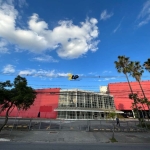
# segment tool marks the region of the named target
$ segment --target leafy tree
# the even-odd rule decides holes
[[[135,105],[133,102],[131,107],[135,112],[139,111],[140,109],[142,116],[142,120],[139,113],[138,115],[137,112],[135,115],[137,118],[138,116],[139,114],[139,117],[140,123],[144,121],[144,117],[143,112],[141,109],[142,107],[141,106],[137,106],[137,108],[134,107]],[[142,104],[141,99],[139,98],[137,93],[133,93],[135,94],[129,94],[129,98],[134,100],[135,98],[137,103],[138,105],[138,102]]]
[[[114,120],[116,118],[117,114],[115,111],[110,111],[112,112],[109,112],[107,117],[110,118],[112,118]]]
[[[141,67],[140,62],[134,61],[136,62],[131,61],[129,65],[131,70],[130,71],[130,75],[132,75],[132,77],[136,79],[137,83],[138,82],[141,89],[142,93],[144,97],[144,98],[139,99],[139,101],[142,105],[145,111],[144,104],[146,104],[149,110],[149,116],[150,114],[150,108],[148,104],[148,99],[146,97],[145,93],[143,89],[140,80],[141,82],[141,77],[144,71],[142,65]]]
[[[145,62],[144,62],[143,66],[144,66],[146,70],[150,72],[150,58]]]
[[[4,111],[6,112],[5,116],[5,120],[3,124],[0,128],[0,132],[6,124],[7,124],[9,115],[12,109],[17,108],[20,110],[25,110],[29,109],[32,104],[33,106],[34,101],[36,97],[36,92],[31,87],[27,86],[27,82],[26,78],[22,77],[18,75],[14,80],[14,81],[12,84],[9,80],[5,82],[0,82],[0,114],[3,110]]]
[[[134,95],[132,88],[129,81],[128,74],[128,72],[129,74],[131,70],[130,66],[131,68],[129,57],[122,56],[118,56],[118,61],[116,61],[114,62],[117,70],[120,74],[121,73],[125,74],[125,75],[127,79],[128,83],[131,93],[130,95],[129,93],[129,98],[133,96],[134,103],[134,105],[136,108],[137,113],[139,117],[140,118],[137,105],[137,101],[135,97],[132,95]]]

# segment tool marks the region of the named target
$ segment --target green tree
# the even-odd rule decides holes
[[[130,82],[129,83],[128,72],[129,74],[131,69],[130,66],[131,68],[129,57],[122,56],[118,56],[118,61],[113,62],[115,63],[115,66],[117,70],[119,73],[123,73],[125,75],[128,82],[129,87],[131,92],[129,95],[129,98],[133,97],[134,103],[135,108],[136,106],[137,115],[138,113],[138,118],[140,118],[140,116],[138,110],[137,103],[138,103],[136,99],[133,95],[134,95]]]
[[[128,82],[128,83],[131,93],[133,93],[133,91],[130,84],[128,76],[129,71],[130,73],[129,64],[130,64],[129,57],[122,56],[118,56],[118,61],[113,62],[115,63],[115,66],[117,70],[119,73],[123,73],[125,75]]]
[[[117,114],[115,111],[112,111],[108,112],[108,113],[107,117],[110,118],[112,118],[114,120],[116,118]]]
[[[146,96],[140,81],[141,81],[141,78],[144,71],[143,69],[144,69],[140,64],[140,62],[136,61],[135,62],[131,61],[129,65],[131,70],[130,71],[130,75],[132,75],[132,77],[136,79],[136,80],[139,84],[141,90],[144,97],[145,98],[139,98],[139,101],[142,105],[145,111],[144,104],[146,104],[149,110],[149,116],[150,114],[150,108],[148,102],[148,100]]]
[[[11,111],[11,110],[15,108],[15,107],[20,110],[25,110],[29,109],[32,104],[33,106],[34,101],[36,97],[36,92],[31,87],[27,86],[27,82],[26,78],[22,77],[18,75],[14,80],[14,81],[12,84],[9,80],[5,82],[0,82],[0,112],[4,111],[6,112],[5,117],[4,123],[0,127],[0,132],[7,123],[8,121],[9,114]]]
[[[146,70],[150,72],[150,58],[145,62],[144,62],[143,66],[144,66]]]

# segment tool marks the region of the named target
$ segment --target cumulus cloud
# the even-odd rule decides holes
[[[138,25],[136,26],[140,27],[144,25],[149,23],[150,19],[150,0],[146,1],[143,5],[143,7],[139,14],[137,18],[138,22]]]
[[[107,12],[107,10],[105,10],[101,13],[100,18],[100,20],[106,20],[113,16],[113,13],[112,12],[110,13]]]
[[[4,67],[2,71],[4,73],[14,73],[15,71],[15,67],[13,65],[9,64],[5,66]]]
[[[41,62],[57,62],[59,61],[55,59],[51,56],[47,55],[42,55],[44,56],[41,56],[33,58],[33,60]]]
[[[64,58],[71,58],[69,59],[77,58],[87,53],[89,50],[93,52],[97,50],[97,46],[99,42],[100,41],[95,39],[97,38],[99,33],[98,28],[96,25],[98,23],[97,19],[93,18],[88,18],[84,21],[86,22],[81,22],[80,25],[74,25],[72,21],[71,20],[65,21],[59,21],[57,26],[52,30],[48,29],[48,24],[44,21],[39,19],[39,18],[38,14],[34,13],[30,18],[28,22],[28,28],[24,29],[23,29],[16,27],[17,18],[19,15],[18,11],[14,8],[14,6],[7,3],[4,3],[0,2],[0,37],[2,37],[6,39],[13,44],[14,44],[20,47],[19,48],[27,50],[34,53],[43,53],[47,50],[56,50],[57,53],[59,57]]]

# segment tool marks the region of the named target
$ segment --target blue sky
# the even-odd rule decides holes
[[[12,80],[19,74],[27,78],[29,85],[36,89],[45,88],[59,87],[63,89],[76,88],[88,90],[99,91],[99,86],[106,86],[108,83],[121,82],[127,81],[123,74],[118,74],[115,68],[114,62],[119,55],[124,55],[135,61],[140,61],[142,63],[147,60],[150,56],[150,0],[91,0],[20,0],[0,0],[0,77],[0,81]],[[77,74],[81,77],[79,81],[69,81],[67,77],[68,73]],[[145,71],[142,80],[149,80],[149,73]],[[135,81],[131,77],[130,80]]]

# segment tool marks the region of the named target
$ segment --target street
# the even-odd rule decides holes
[[[123,144],[109,143],[91,144],[84,143],[82,144],[69,144],[51,143],[36,143],[14,142],[1,142],[0,145],[0,150],[50,150],[48,149],[53,150],[101,150],[99,149],[106,150],[120,150],[118,149],[125,150],[134,150],[132,149],[141,150],[149,150],[150,148],[150,144]]]

